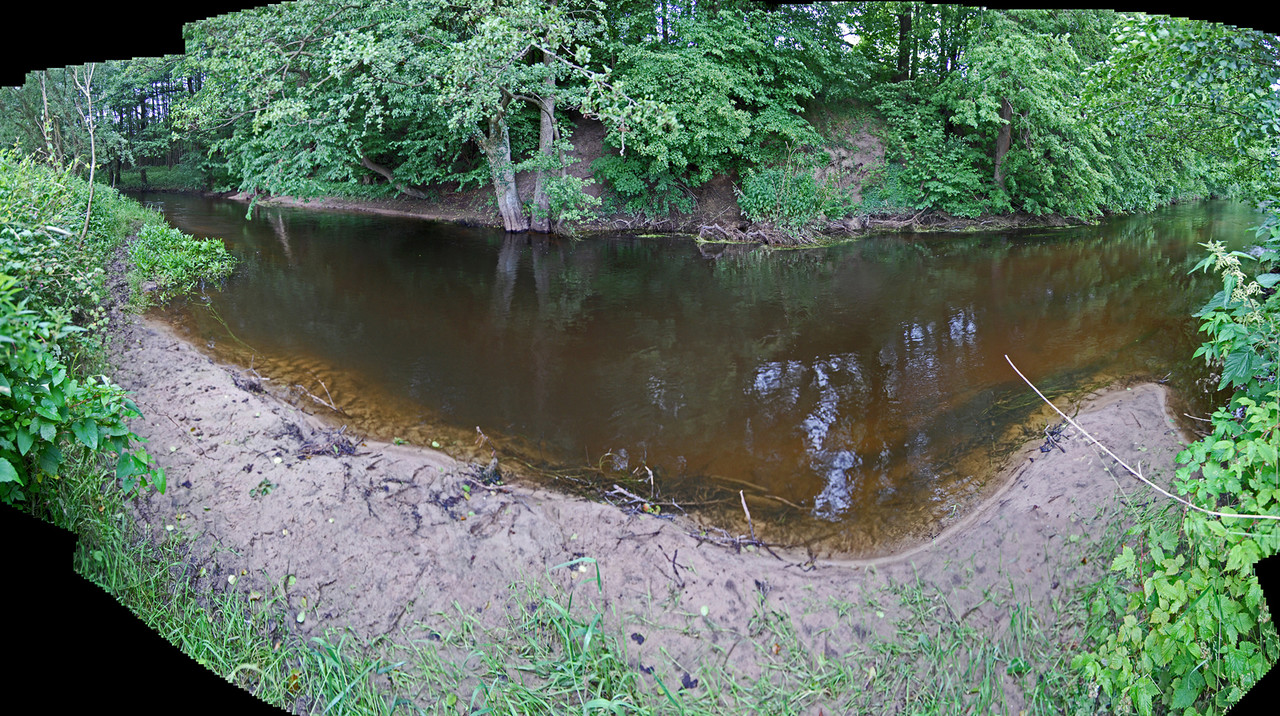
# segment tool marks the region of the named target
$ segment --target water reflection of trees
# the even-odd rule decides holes
[[[464,427],[522,436],[543,445],[549,457],[571,463],[612,450],[621,469],[643,460],[666,475],[726,475],[754,483],[825,518],[886,519],[878,506],[906,499],[934,500],[964,479],[955,457],[988,443],[1021,414],[996,409],[1017,391],[1002,356],[1010,353],[1031,376],[1059,386],[1087,375],[1186,372],[1197,340],[1190,316],[1209,291],[1186,273],[1198,258],[1197,241],[1237,233],[1248,222],[1236,210],[1177,208],[1155,218],[1139,217],[1044,234],[970,235],[923,238],[879,237],[829,249],[801,251],[717,250],[680,241],[611,237],[572,242],[367,217],[304,220],[286,212],[250,225],[244,268],[215,305],[233,331],[265,350],[305,351],[374,377],[388,394],[408,396]]]

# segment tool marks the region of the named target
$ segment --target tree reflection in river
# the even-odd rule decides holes
[[[933,521],[982,487],[997,459],[1037,408],[1002,358],[1008,353],[1031,379],[1061,393],[1124,376],[1164,377],[1192,400],[1203,394],[1204,368],[1189,359],[1199,341],[1191,314],[1207,299],[1211,285],[1187,274],[1208,238],[1245,240],[1252,213],[1220,202],[1179,206],[1147,216],[1111,219],[1099,226],[1036,233],[874,237],[838,247],[800,251],[700,246],[684,239],[607,236],[574,241],[437,225],[403,219],[260,208],[251,222],[215,203],[167,195],[158,199],[175,223],[193,233],[226,237],[244,265],[222,291],[211,292],[210,311],[196,303],[174,310],[175,321],[234,360],[232,335],[253,348],[257,365],[333,376],[326,384],[359,420],[358,429],[385,437],[483,431],[534,462],[564,465],[601,462],[621,471],[650,466],[668,496],[693,496],[710,484],[747,490],[765,503],[756,517],[796,534],[834,523],[846,548],[867,550]]]

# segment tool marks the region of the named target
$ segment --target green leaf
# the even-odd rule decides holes
[[[1228,554],[1227,566],[1224,568],[1228,571],[1243,570],[1257,562],[1261,557],[1261,553],[1256,543],[1251,540],[1245,540],[1231,549]]]
[[[132,454],[122,452],[117,460],[116,475],[116,479],[127,479],[138,473],[138,469],[135,458]]]
[[[1177,709],[1187,708],[1193,705],[1205,686],[1204,680],[1198,671],[1192,671],[1181,679],[1179,686],[1175,689],[1171,707]]]
[[[1131,547],[1125,546],[1120,554],[1115,557],[1111,565],[1111,571],[1122,571],[1131,576],[1135,568],[1135,554]]]
[[[0,483],[9,482],[15,482],[22,486],[23,482],[17,470],[9,460],[4,458],[0,458]]]
[[[1257,276],[1257,282],[1265,288],[1269,288],[1273,287],[1278,283],[1280,283],[1280,274],[1274,273],[1268,273]]]
[[[51,475],[57,475],[60,467],[63,461],[63,455],[57,446],[52,444],[47,446],[41,452],[38,461],[40,469],[45,473]]]
[[[1261,365],[1261,360],[1255,351],[1250,346],[1230,352],[1225,360],[1220,388],[1224,388],[1229,384],[1239,387],[1245,384],[1254,376]]]
[[[35,438],[33,434],[28,430],[20,427],[17,431],[17,445],[19,453],[25,456],[29,451],[34,442]]]
[[[98,427],[95,421],[89,419],[72,423],[71,428],[76,437],[83,445],[91,450],[97,450],[98,446]]]
[[[46,442],[52,443],[55,440],[57,432],[57,426],[53,423],[45,422],[40,425],[40,434],[42,439]]]

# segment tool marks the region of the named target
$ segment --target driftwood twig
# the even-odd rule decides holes
[[[1013,363],[1009,357],[1005,355],[1006,360],[1015,372],[1039,397],[1072,426],[1113,459],[1129,473],[1161,494],[1180,503],[1191,509],[1202,513],[1220,517],[1251,519],[1280,520],[1280,515],[1270,515],[1227,513],[1203,508],[1167,491],[1143,475],[1140,470],[1132,467],[1122,460],[1113,452],[1080,426],[1072,417],[1068,416],[1048,399]]]

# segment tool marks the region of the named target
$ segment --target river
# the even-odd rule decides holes
[[[1162,380],[1174,389],[1179,411],[1205,416],[1218,400],[1204,364],[1190,357],[1201,341],[1192,314],[1216,291],[1216,276],[1188,275],[1209,238],[1243,246],[1259,217],[1239,205],[1223,202],[1184,203],[1146,215],[1111,218],[1095,226],[1021,232],[878,236],[828,248],[780,251],[698,243],[686,238],[618,234],[574,240],[519,235],[404,218],[260,206],[246,220],[244,204],[173,194],[141,195],[184,232],[221,239],[241,263],[230,280],[198,297],[153,312],[217,358],[255,370],[324,415],[318,401],[332,402],[346,412],[333,418],[363,435],[438,447],[486,462],[492,445],[511,468],[568,487],[640,478],[630,486],[729,526],[742,512],[737,491],[744,490],[761,537],[781,542],[817,541],[825,548],[869,556],[934,533],[986,492],[1009,450],[1044,431],[1050,417],[1005,361],[1006,354],[1050,396],[1073,397],[1120,380]]]

